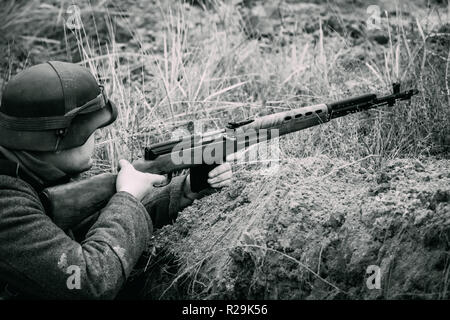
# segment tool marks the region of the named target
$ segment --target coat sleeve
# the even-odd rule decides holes
[[[148,243],[152,232],[152,222],[144,207],[136,198],[125,192],[119,192],[113,196],[87,234],[85,239],[80,243],[73,240],[50,220],[34,190],[26,183],[15,178],[0,176],[0,280],[4,281],[24,294],[44,298],[57,298],[68,299],[77,298],[86,299],[99,298],[110,299],[115,297]]]

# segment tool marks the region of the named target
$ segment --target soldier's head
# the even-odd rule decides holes
[[[36,65],[18,74],[9,81],[3,93],[0,109],[0,145],[10,149],[28,151],[42,160],[50,162],[60,169],[67,173],[75,173],[84,171],[90,168],[94,149],[94,133],[97,129],[111,124],[117,118],[117,110],[115,106],[106,96],[104,92],[88,69],[71,63],[52,61],[42,64]]]

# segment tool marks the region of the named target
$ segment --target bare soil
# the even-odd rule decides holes
[[[371,158],[354,163],[319,157],[283,161],[279,171],[270,175],[260,175],[262,169],[238,170],[235,183],[219,192],[198,201],[181,213],[176,223],[156,232],[145,267],[146,288],[142,297],[156,299],[346,299],[408,299],[449,298],[450,198],[450,161],[427,158],[422,160],[399,159],[383,163],[375,170]],[[369,289],[367,283],[370,275],[365,272],[371,264],[380,267],[381,289]]]

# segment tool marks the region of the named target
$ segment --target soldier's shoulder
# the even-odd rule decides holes
[[[0,197],[2,194],[7,195],[11,193],[18,193],[35,198],[39,198],[37,193],[30,184],[19,178],[6,175],[0,174]]]

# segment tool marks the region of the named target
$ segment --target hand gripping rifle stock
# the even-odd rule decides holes
[[[368,94],[336,102],[303,107],[258,118],[229,123],[225,129],[201,135],[195,135],[161,143],[155,144],[145,149],[145,158],[132,163],[138,171],[159,174],[166,174],[170,176],[174,172],[204,164],[222,163],[227,156],[255,144],[290,133],[325,123],[333,119],[357,112],[368,110],[386,105],[393,106],[397,101],[410,100],[412,96],[418,93],[416,89],[400,92],[400,84],[393,84],[393,94],[379,97],[375,94]],[[111,173],[104,173],[84,180],[56,186],[45,189],[42,193],[42,198],[48,214],[58,226],[64,229],[69,229],[103,208],[116,192],[115,185],[116,175]]]

